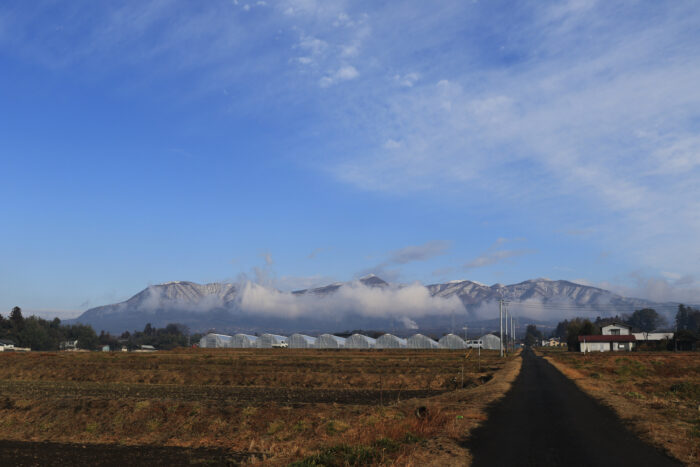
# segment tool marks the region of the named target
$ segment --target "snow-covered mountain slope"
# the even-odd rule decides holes
[[[191,282],[179,281],[150,286],[124,302],[89,309],[74,321],[90,324],[98,331],[102,329],[112,332],[142,329],[147,322],[160,327],[172,322],[186,324],[194,331],[205,331],[211,328],[252,331],[321,330],[369,328],[384,329],[396,322],[409,322],[422,328],[448,325],[458,315],[460,321],[478,320],[493,315],[492,310],[500,298],[510,301],[512,309],[520,316],[552,321],[576,315],[587,316],[606,316],[630,312],[637,308],[658,305],[645,300],[623,297],[606,290],[562,280],[534,279],[511,285],[494,284],[490,286],[467,280],[428,285],[415,300],[424,300],[426,310],[417,312],[413,306],[410,316],[396,312],[383,314],[384,306],[391,305],[399,290],[419,292],[416,287],[388,283],[373,274],[348,283],[335,283],[322,287],[297,291],[289,294],[258,286],[254,287],[228,283],[199,284]],[[451,300],[459,310],[436,312],[435,306]],[[247,309],[247,305],[269,305],[271,299],[272,309],[268,306],[265,313]],[[375,306],[371,312],[363,313],[362,306]],[[245,300],[240,299],[247,293],[251,293]],[[359,309],[347,309],[354,306]]]

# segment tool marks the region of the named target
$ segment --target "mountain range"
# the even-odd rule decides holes
[[[356,280],[288,293],[255,284],[213,283],[205,284],[183,281],[176,281],[150,286],[123,302],[89,309],[73,321],[91,325],[94,329],[117,333],[143,329],[147,322],[159,328],[169,323],[185,324],[191,331],[246,332],[309,333],[332,332],[355,329],[371,329],[404,334],[418,330],[422,332],[439,332],[469,325],[486,328],[498,326],[499,300],[504,300],[511,314],[518,317],[521,325],[527,322],[550,324],[576,316],[592,317],[621,315],[640,308],[651,307],[670,314],[676,304],[662,304],[640,299],[623,297],[607,290],[562,280],[534,279],[511,285],[496,284],[489,286],[474,281],[462,280],[424,286],[417,284],[391,284],[373,274]]]

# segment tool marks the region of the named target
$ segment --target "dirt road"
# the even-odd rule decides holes
[[[474,432],[467,445],[472,453],[474,466],[514,465],[525,466],[588,466],[601,465],[670,466],[681,465],[656,449],[642,442],[626,429],[611,409],[603,406],[577,388],[575,384],[560,373],[545,360],[526,350],[522,355],[523,363],[521,372],[507,396],[490,410],[488,421]]]

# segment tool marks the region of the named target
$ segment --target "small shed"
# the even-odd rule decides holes
[[[258,337],[246,334],[239,333],[232,336],[231,345],[232,348],[255,348]]]
[[[306,335],[296,333],[291,335],[287,340],[289,348],[316,348],[317,344],[317,338]]]
[[[323,334],[319,336],[317,343],[317,348],[322,349],[337,349],[345,347],[346,339],[342,337],[337,336],[330,334]]]
[[[384,334],[376,340],[375,348],[380,349],[392,349],[407,348],[407,340],[390,334]]]
[[[413,349],[440,349],[441,347],[439,343],[432,339],[422,334],[415,334],[407,339],[407,347]]]
[[[443,348],[448,349],[456,350],[457,349],[463,349],[467,348],[466,342],[460,337],[454,334],[447,334],[440,338],[438,342]]]
[[[376,339],[360,334],[356,333],[347,338],[345,344],[345,348],[354,349],[370,349],[375,347],[376,343]]]
[[[265,333],[258,338],[256,342],[256,348],[268,348],[279,347],[286,343],[287,337],[273,334]]]

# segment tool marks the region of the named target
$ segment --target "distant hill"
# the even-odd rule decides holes
[[[150,286],[123,302],[90,309],[74,320],[113,333],[143,329],[147,322],[157,327],[175,322],[187,325],[193,332],[215,329],[221,332],[292,332],[301,331],[315,333],[353,329],[381,329],[403,335],[416,329],[439,334],[451,330],[460,331],[465,324],[480,325],[483,330],[492,330],[497,326],[498,300],[505,299],[511,312],[520,319],[521,326],[526,322],[551,323],[573,316],[609,316],[626,313],[645,306],[670,311],[676,304],[660,304],[640,299],[623,297],[606,290],[562,280],[534,279],[511,285],[494,284],[490,286],[467,280],[425,286],[425,290],[419,285],[391,284],[371,274],[354,281],[285,293],[251,284],[212,283],[207,284],[179,281]],[[401,310],[402,302],[395,306],[395,300],[407,300],[406,305],[410,312],[403,316]],[[391,312],[383,313],[382,306],[393,307]],[[417,305],[411,302],[414,294],[421,303]]]

